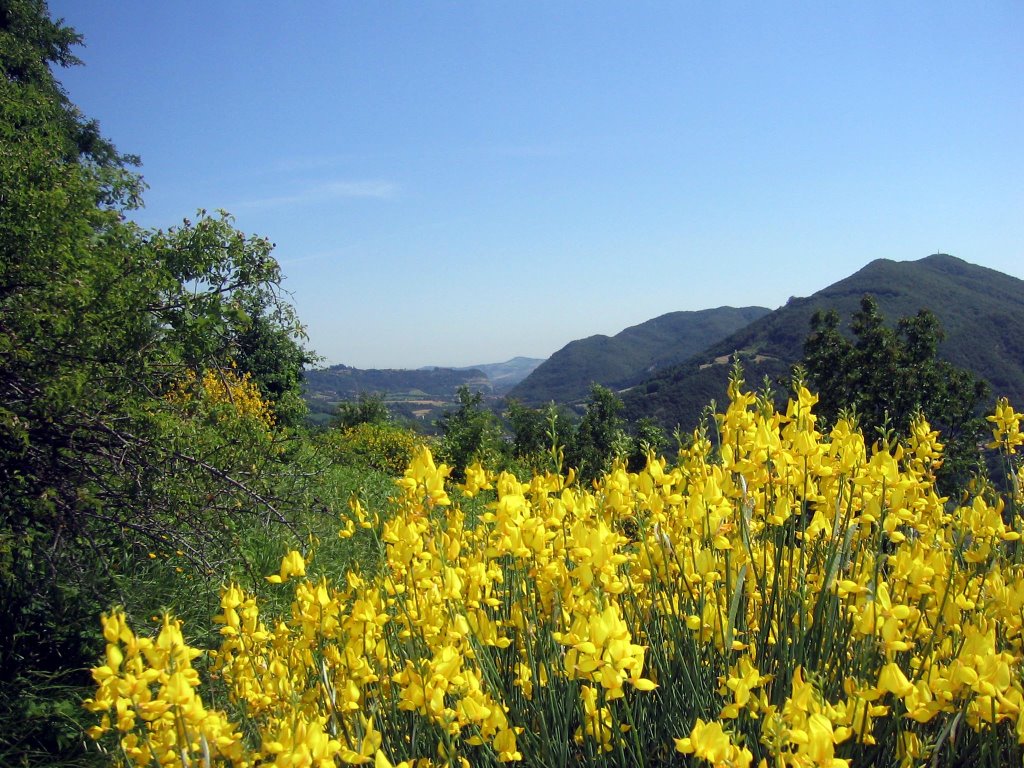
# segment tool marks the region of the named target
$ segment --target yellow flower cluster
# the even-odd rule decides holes
[[[995,414],[986,418],[992,425],[993,440],[988,447],[999,448],[1011,455],[1016,454],[1016,448],[1024,444],[1024,435],[1020,428],[1020,422],[1024,415],[1013,410],[1006,398],[1000,398],[996,405]]]
[[[239,375],[232,367],[224,369],[207,369],[199,379],[191,370],[175,386],[168,397],[171,401],[182,405],[198,402],[209,408],[228,407],[239,416],[253,419],[269,430],[273,428],[275,421],[272,405],[264,399],[258,387],[248,372]]]
[[[827,436],[817,431],[813,395],[801,387],[784,414],[734,384],[726,413],[717,416],[718,446],[700,431],[673,465],[652,457],[642,472],[630,473],[621,465],[587,490],[556,474],[537,475],[527,482],[471,466],[464,487],[453,487],[426,448],[420,448],[398,485],[401,492],[390,515],[372,514],[353,502],[353,529],[374,537],[383,555],[379,573],[349,573],[338,583],[306,576],[307,559],[289,552],[273,580],[294,593],[287,613],[263,619],[255,597],[234,584],[221,592],[220,645],[212,667],[236,720],[203,709],[189,663],[193,657],[169,621],[152,647],[179,648],[155,655],[116,618],[105,620],[108,662],[94,671],[100,689],[89,708],[106,713],[97,733],[117,729],[126,763],[310,766],[371,763],[381,766],[524,764],[668,764],[681,753],[715,766],[851,766],[863,762],[909,766],[952,759],[960,748],[1019,760],[1024,739],[1024,583],[1019,522],[991,492],[955,502],[937,495],[933,474],[943,458],[939,436],[922,419],[903,443],[867,445],[860,433],[842,421]],[[1010,435],[1020,417],[1005,406],[997,428]]]
[[[165,616],[161,630],[155,639],[136,636],[128,626],[123,613],[117,611],[103,617],[103,633],[107,644],[105,664],[92,670],[98,686],[95,697],[84,702],[87,710],[103,713],[100,724],[90,730],[90,735],[96,739],[113,728],[123,734],[119,744],[127,761],[138,766],[173,763],[185,765],[196,759],[208,766],[224,760],[234,765],[244,765],[242,736],[222,713],[206,709],[197,690],[201,677],[191,664],[202,652],[185,644],[179,624]]]

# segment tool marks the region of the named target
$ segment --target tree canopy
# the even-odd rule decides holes
[[[943,338],[942,326],[931,311],[923,309],[914,316],[900,318],[894,327],[887,326],[873,296],[865,295],[850,322],[851,338],[841,332],[839,315],[835,310],[815,312],[811,322],[811,331],[805,342],[803,364],[811,385],[819,394],[817,413],[829,424],[835,423],[842,410],[855,412],[866,435],[887,429],[906,435],[915,416],[922,413],[942,434],[947,443],[947,465],[943,472],[947,480],[956,474],[961,480],[978,462],[977,440],[984,423],[978,418],[978,411],[988,392],[987,384],[969,372],[937,357],[938,344]]]
[[[291,426],[301,417],[300,376],[307,354],[298,320],[282,292],[280,272],[269,241],[237,231],[229,215],[204,213],[166,230],[144,230],[128,220],[144,186],[131,156],[122,155],[70,101],[51,68],[79,63],[72,50],[82,38],[50,15],[40,0],[6,0],[0,4],[0,610],[0,679],[13,702],[29,671],[73,667],[84,659],[81,628],[99,606],[82,591],[115,577],[114,554],[177,548],[201,564],[230,555],[230,534],[242,517],[284,520],[276,467]]]

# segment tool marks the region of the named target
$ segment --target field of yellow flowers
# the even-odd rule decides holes
[[[957,499],[939,497],[933,477],[943,458],[940,437],[922,418],[906,440],[871,444],[845,421],[824,435],[815,428],[814,396],[801,386],[783,414],[733,381],[728,408],[717,417],[717,449],[703,432],[670,464],[654,457],[639,474],[619,466],[592,487],[580,487],[569,472],[539,475],[526,482],[475,465],[458,487],[421,447],[399,483],[390,509],[368,510],[355,500],[340,535],[368,537],[380,552],[380,567],[334,575],[310,553],[290,552],[269,580],[291,600],[286,610],[272,610],[235,583],[221,590],[220,647],[206,652],[188,646],[179,623],[167,616],[155,637],[137,634],[117,610],[102,618],[107,657],[93,672],[98,687],[87,705],[97,718],[92,734],[121,764],[207,766],[483,766],[514,762],[530,766],[620,765],[811,766],[1021,764],[1023,739],[1022,646],[1024,579],[1019,466],[1005,495],[980,482]],[[991,419],[994,445],[1016,463],[1021,416],[1002,400]]]

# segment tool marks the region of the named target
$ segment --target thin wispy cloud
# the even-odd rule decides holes
[[[236,207],[250,209],[258,208],[262,209],[314,204],[349,198],[376,199],[391,199],[398,193],[398,185],[391,182],[378,180],[366,181],[340,181],[320,183],[306,187],[290,194],[263,197],[240,202]]]

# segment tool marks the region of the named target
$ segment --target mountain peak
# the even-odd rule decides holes
[[[678,424],[688,429],[696,424],[702,410],[710,399],[724,400],[729,366],[715,364],[738,350],[742,356],[746,381],[758,382],[768,375],[776,388],[784,391],[792,366],[802,358],[803,343],[810,331],[810,318],[817,309],[835,309],[845,328],[864,294],[873,294],[886,321],[893,324],[901,317],[916,315],[922,308],[932,310],[942,325],[947,337],[939,348],[939,356],[988,380],[995,395],[1009,397],[1012,403],[1024,401],[1024,281],[941,252],[917,260],[903,261],[879,259],[808,297],[793,301],[741,329],[682,364],[658,372],[625,395],[629,418],[653,416],[670,428]]]

